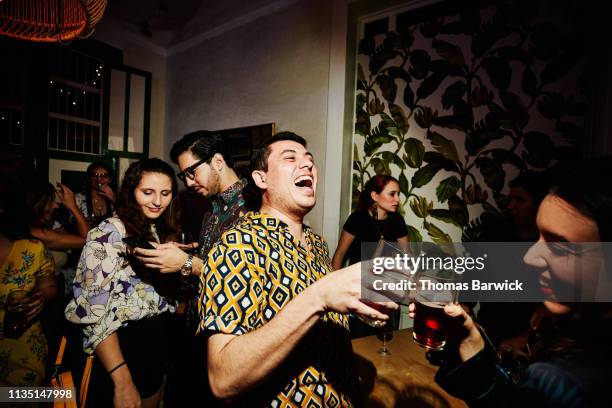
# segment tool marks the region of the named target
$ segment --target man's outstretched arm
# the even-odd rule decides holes
[[[292,300],[271,320],[262,327],[243,335],[237,335],[218,333],[211,336],[208,340],[208,373],[212,392],[219,398],[229,400],[236,398],[255,387],[269,377],[291,352],[306,333],[312,328],[323,313],[327,311],[333,311],[341,313],[358,313],[377,319],[386,320],[388,316],[360,302],[361,292],[361,265],[358,263],[330,274],[310,286]]]

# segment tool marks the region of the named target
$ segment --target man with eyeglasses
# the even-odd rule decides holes
[[[187,305],[185,313],[187,332],[177,336],[186,342],[176,345],[183,349],[177,359],[182,360],[176,368],[176,376],[168,375],[165,400],[167,406],[180,406],[187,405],[196,398],[201,401],[203,385],[207,384],[205,373],[204,346],[201,340],[195,337],[197,326],[197,303],[199,276],[203,266],[202,260],[207,258],[208,252],[224,231],[232,227],[245,211],[245,201],[242,193],[248,181],[240,179],[232,168],[233,164],[224,139],[219,135],[212,132],[202,130],[187,134],[173,145],[170,152],[171,160],[178,165],[180,172],[176,175],[190,189],[211,200],[211,210],[204,215],[196,255],[187,253],[177,245],[170,243],[156,245],[156,249],[148,250],[139,248],[135,250],[136,255],[145,266],[156,269],[163,273],[180,272],[185,277]]]
[[[163,273],[169,273],[178,272],[187,277],[191,275],[198,276],[203,265],[201,260],[206,258],[209,250],[223,232],[233,226],[244,212],[245,202],[242,193],[248,181],[239,178],[232,167],[233,163],[227,151],[226,143],[222,137],[212,132],[202,130],[187,134],[180,140],[173,145],[170,154],[173,161],[179,165],[180,171],[177,175],[188,188],[211,200],[211,211],[205,214],[202,222],[202,226],[198,242],[197,256],[193,256],[172,243],[157,245],[155,250],[136,249],[136,254],[145,266],[159,270]]]

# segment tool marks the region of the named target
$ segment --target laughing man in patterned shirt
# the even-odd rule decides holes
[[[254,161],[253,179],[263,193],[261,212],[248,212],[235,227],[225,232],[210,252],[201,278],[205,289],[200,295],[201,330],[208,338],[208,372],[212,391],[219,398],[249,407],[269,406],[274,407],[351,407],[357,402],[358,392],[346,313],[355,312],[379,319],[387,319],[386,315],[360,302],[360,265],[356,264],[332,273],[326,241],[303,224],[303,217],[314,207],[317,182],[317,172],[312,154],[306,150],[306,141],[294,133],[282,132],[268,140]]]

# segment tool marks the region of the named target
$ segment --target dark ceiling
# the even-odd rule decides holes
[[[185,25],[196,13],[205,0],[109,0],[106,12],[110,16],[119,20],[151,30],[160,31],[176,30]]]
[[[139,30],[142,34],[151,37],[158,33],[172,33],[170,43],[187,39],[198,33],[214,28],[244,15],[275,3],[280,4],[284,0],[109,0],[106,12],[106,16],[128,24]]]

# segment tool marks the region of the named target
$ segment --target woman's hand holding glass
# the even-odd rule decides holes
[[[8,294],[5,307],[6,310],[4,324],[4,337],[12,338],[16,338],[22,335],[28,327],[29,323],[39,315],[43,308],[44,304],[44,298],[39,291],[32,292],[24,290],[14,290]]]
[[[484,349],[485,343],[483,338],[476,324],[472,318],[459,303],[447,304],[444,308],[444,313],[452,319],[449,326],[448,344],[456,344],[461,360],[465,362]],[[415,320],[416,314],[416,304],[412,302],[409,306],[409,317]]]
[[[42,311],[44,306],[45,300],[41,292],[36,291],[28,297],[25,303],[27,310],[26,317],[28,322],[32,320],[38,316]]]

